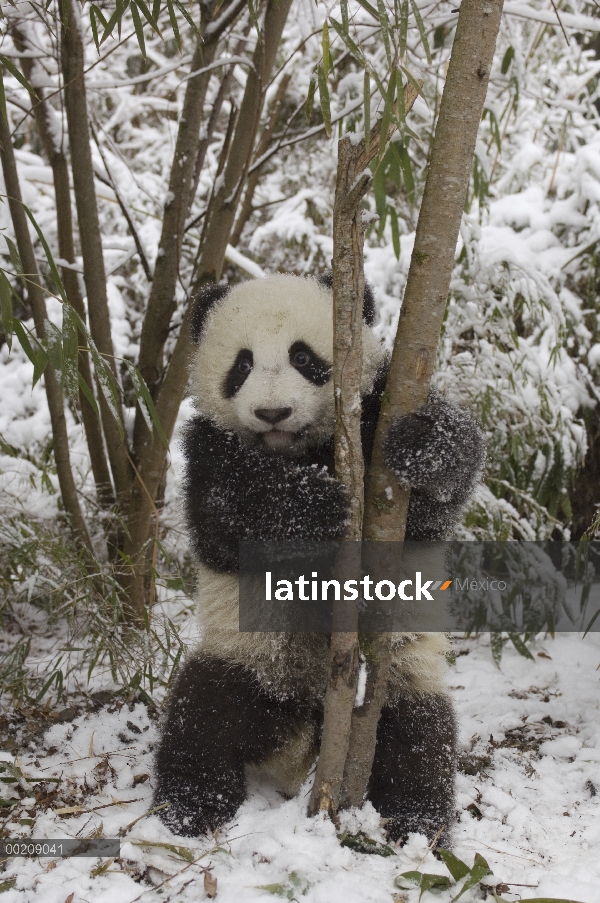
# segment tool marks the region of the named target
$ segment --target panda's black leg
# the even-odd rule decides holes
[[[180,674],[173,692],[155,763],[157,782],[155,806],[168,801],[170,805],[159,813],[161,818],[175,833],[194,837],[217,827],[233,817],[246,796],[244,762],[259,760],[278,746],[286,736],[290,720],[285,706],[263,692],[247,669],[210,658],[197,658],[189,661]]]
[[[383,708],[378,728],[377,743],[368,796],[383,818],[389,819],[385,828],[393,840],[403,839],[411,832],[421,832],[431,840],[444,827],[438,843],[441,847],[448,842],[454,818],[454,792],[456,731],[454,710],[449,696],[439,694],[405,698]]]

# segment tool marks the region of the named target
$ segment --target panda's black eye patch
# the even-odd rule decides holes
[[[227,374],[224,381],[223,390],[224,397],[228,399],[233,397],[237,393],[244,383],[253,368],[253,355],[251,351],[247,349],[242,349],[238,353],[234,362]]]
[[[292,366],[304,377],[310,382],[318,386],[323,386],[331,379],[332,366],[317,355],[310,346],[300,340],[292,344],[289,350],[289,359]]]

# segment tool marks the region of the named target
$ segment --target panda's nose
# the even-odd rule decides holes
[[[286,407],[284,408],[263,408],[254,410],[257,418],[267,423],[274,425],[286,419],[292,414],[292,407]]]

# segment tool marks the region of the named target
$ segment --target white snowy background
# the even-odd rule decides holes
[[[8,860],[0,877],[2,901],[62,903],[206,899],[214,877],[222,901],[294,899],[318,903],[418,900],[419,891],[395,888],[394,877],[411,869],[449,874],[419,835],[386,859],[341,847],[331,822],[305,818],[307,791],[287,802],[266,787],[255,787],[236,818],[213,838],[177,839],[149,811],[152,806],[152,750],[158,739],[158,713],[131,684],[137,670],[134,654],[110,667],[111,627],[103,610],[83,606],[59,504],[43,385],[31,386],[31,366],[17,344],[0,346],[0,540],[3,631],[0,642],[5,685],[0,721],[1,759],[19,766],[24,784],[0,783],[4,798],[20,797],[18,805],[0,810],[3,837],[123,837],[117,860]],[[600,314],[595,243],[600,241],[600,140],[596,51],[574,35],[596,14],[594,3],[559,4],[570,43],[558,28],[551,3],[507,3],[477,151],[477,166],[490,186],[487,198],[470,195],[459,244],[436,381],[480,417],[488,438],[489,460],[484,482],[460,530],[463,537],[545,539],[557,530],[568,538],[570,483],[587,450],[586,417],[597,405],[600,368]],[[456,640],[457,658],[448,675],[460,722],[461,768],[453,851],[470,866],[478,852],[494,872],[488,883],[505,900],[552,897],[587,903],[600,901],[600,642],[598,634],[539,636],[529,644],[534,663],[507,644],[498,669],[486,638]],[[151,262],[155,257],[188,55],[152,36],[146,41],[153,79],[140,87],[141,58],[134,43],[124,43],[90,71],[87,87],[103,150]],[[308,274],[329,265],[336,145],[321,134],[274,155],[258,185],[255,211],[237,248],[228,250],[228,278],[235,280],[282,268]],[[401,248],[396,258],[390,222],[366,241],[365,268],[380,305],[380,336],[391,344],[408,269],[423,173],[446,49],[432,70],[415,50],[414,70],[426,83],[410,122],[420,141],[409,144],[417,194],[410,198],[405,185],[387,184],[387,201],[398,210]],[[164,578],[159,583],[154,636],[141,651],[155,666],[156,686],[141,673],[141,689],[160,707],[175,651],[194,636],[192,604],[178,577],[190,575],[177,486],[182,461],[175,437],[161,527]],[[97,181],[116,355],[135,361],[148,284],[111,188]],[[56,254],[52,176],[32,129],[27,91],[7,74],[7,93],[23,193]],[[320,57],[320,27],[330,8],[301,0],[285,31],[278,79],[290,73],[290,109],[306,96],[312,66]],[[94,516],[93,483],[81,428],[67,409],[75,476],[93,531],[100,537],[103,524]],[[201,179],[191,218],[201,213],[211,188],[230,108],[227,101]],[[344,817],[344,829],[385,841],[378,816],[370,807]],[[363,77],[349,70],[336,85],[332,114],[361,96]],[[32,21],[40,51],[39,84],[58,85],[44,28]],[[432,38],[436,29],[448,30],[452,14],[440,4],[418,1]],[[184,254],[189,270],[198,236],[192,228]],[[245,83],[244,67],[235,68],[232,97]],[[1,204],[0,228],[12,235],[7,206]],[[97,64],[97,52],[87,32],[87,65]],[[383,51],[362,34],[374,64]],[[49,300],[49,315],[60,325],[60,305]],[[43,695],[34,700],[49,675],[60,675]],[[15,54],[11,39],[3,35],[1,53]],[[478,886],[461,897],[468,903],[482,897]],[[209,87],[209,104],[219,88],[216,78]],[[460,886],[437,897],[448,903]],[[505,73],[502,65],[511,46],[514,54]],[[57,128],[65,128],[57,102]],[[191,411],[185,401],[179,425]],[[94,147],[99,175],[106,174]]]

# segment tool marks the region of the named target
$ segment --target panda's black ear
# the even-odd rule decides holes
[[[194,301],[191,316],[190,332],[193,343],[198,344],[207,317],[212,307],[224,297],[229,291],[229,286],[226,284],[215,284],[204,287]]]
[[[375,321],[376,311],[375,300],[373,292],[369,283],[365,279],[365,285],[363,299],[363,319],[368,326],[372,327]],[[328,289],[332,289],[333,278],[331,270],[324,273],[324,274],[317,276],[317,281]]]

